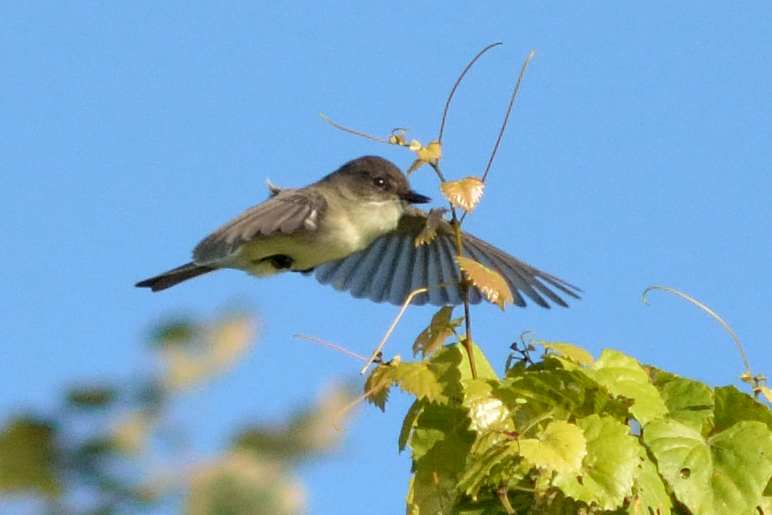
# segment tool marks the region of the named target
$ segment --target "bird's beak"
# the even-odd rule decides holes
[[[400,198],[405,201],[412,204],[421,204],[430,202],[431,198],[418,193],[412,190],[408,190],[407,192],[400,194]]]

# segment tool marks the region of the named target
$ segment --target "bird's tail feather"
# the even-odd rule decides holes
[[[200,265],[191,262],[175,268],[153,277],[146,279],[135,284],[136,287],[150,288],[154,292],[166,289],[184,281],[215,270],[214,268]]]

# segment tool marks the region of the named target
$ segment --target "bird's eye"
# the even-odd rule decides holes
[[[380,189],[384,189],[387,185],[386,180],[380,177],[376,177],[372,181],[374,185]]]

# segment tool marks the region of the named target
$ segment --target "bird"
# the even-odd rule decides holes
[[[454,227],[444,219],[436,220],[436,236],[420,245],[415,239],[426,227],[431,213],[414,206],[431,202],[430,198],[412,190],[407,178],[395,164],[379,156],[363,156],[350,161],[313,184],[300,188],[279,188],[269,184],[270,195],[267,200],[247,210],[206,237],[194,248],[191,262],[136,283],[137,287],[161,291],[193,278],[221,269],[239,269],[259,278],[289,271],[312,275],[322,284],[328,284],[355,297],[402,305],[412,291],[424,287],[429,290],[414,297],[413,304],[456,305],[464,302],[460,271],[454,259],[457,252]],[[579,299],[581,290],[560,278],[533,267],[467,232],[461,232],[461,248],[464,255],[499,273],[509,285],[515,305],[526,307],[526,298],[545,308],[550,308],[548,300],[559,306],[568,307],[560,294]],[[478,288],[469,285],[467,300],[475,305],[485,297]]]

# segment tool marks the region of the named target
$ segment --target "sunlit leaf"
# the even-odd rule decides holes
[[[472,211],[476,206],[480,200],[484,192],[485,184],[478,177],[467,177],[459,180],[442,182],[440,186],[442,193],[453,206],[463,209],[468,212]]]
[[[419,362],[415,363],[401,363],[396,368],[394,378],[401,389],[413,395],[419,399],[426,399],[430,401],[434,401],[447,402],[447,398],[443,393],[443,387],[438,380],[434,370],[431,370],[428,362]]]
[[[410,439],[410,446],[413,452],[413,467],[414,473],[408,495],[408,513],[419,514],[453,513],[452,508],[457,498],[456,485],[466,463],[466,457],[475,438],[475,433],[468,430],[469,420],[463,409],[431,403],[426,403],[418,418]]]
[[[513,297],[510,289],[506,281],[500,274],[469,258],[458,255],[455,259],[466,277],[475,287],[477,287],[489,302],[496,304],[503,310],[505,305],[513,302]]]
[[[553,421],[535,438],[522,438],[516,442],[519,446],[519,452],[524,458],[537,467],[567,474],[577,472],[582,465],[582,461],[587,454],[587,442],[582,431],[577,425],[562,421]]]
[[[419,141],[414,139],[407,145],[410,150],[416,153],[417,157],[406,172],[408,176],[425,164],[437,164],[441,158],[442,154],[441,144],[437,140],[432,141],[425,146],[422,145]],[[396,143],[403,146],[405,145],[404,138],[401,143]]]
[[[670,515],[673,503],[655,464],[651,461],[642,447],[640,455],[640,463],[633,487],[633,495],[629,502],[628,512],[633,515]]]
[[[759,515],[772,515],[772,497],[764,496],[759,504],[757,509]]]
[[[600,508],[610,510],[621,506],[626,496],[631,493],[640,450],[637,440],[629,435],[628,426],[613,418],[592,415],[575,422],[582,430],[587,443],[587,453],[578,472],[559,472],[556,476],[554,482],[567,496],[584,502],[597,504]]]
[[[422,229],[416,237],[413,244],[417,247],[427,244],[434,240],[437,234],[437,229],[443,220],[444,213],[448,210],[444,208],[432,208],[429,212],[426,218],[424,227]]]
[[[510,442],[501,442],[497,445],[492,446],[482,453],[474,456],[459,481],[458,488],[467,495],[476,496],[489,478],[496,466],[515,465],[515,460],[518,456],[518,447]],[[507,467],[506,475],[508,480],[514,482],[518,476],[523,477],[530,472],[530,465],[524,466],[521,463],[520,470],[513,470],[513,466]]]
[[[580,347],[569,343],[549,342],[540,343],[544,348],[554,352],[563,357],[580,365],[589,366],[593,364],[594,359],[591,353]]]
[[[759,385],[758,388],[762,395],[765,399],[767,402],[772,403],[772,388],[769,387],[765,385]]]
[[[0,433],[0,493],[37,493],[53,497],[60,493],[61,485],[56,476],[57,453],[56,444],[56,430],[52,422],[30,418],[18,418],[10,420]]]
[[[731,515],[751,512],[762,500],[762,494],[772,475],[772,433],[765,424],[755,421],[738,422],[727,429],[707,438],[694,429],[674,420],[658,419],[644,426],[643,437],[645,443],[657,460],[659,471],[669,484],[678,499],[693,513],[704,515]]]
[[[640,423],[644,424],[667,413],[667,408],[659,392],[651,382],[649,376],[640,364],[634,359],[620,352],[606,348],[591,369],[580,369],[607,389],[612,395],[625,397],[633,401],[630,411]]]
[[[714,418],[715,426],[714,431],[718,432],[728,428],[739,422],[753,420],[764,423],[772,431],[772,411],[766,406],[749,395],[742,392],[733,386],[717,387],[714,394],[715,402],[715,414]]]
[[[414,401],[404,419],[400,433],[398,443],[399,451],[402,452],[405,448],[415,426],[418,418],[422,410],[424,405],[423,401]]]
[[[433,317],[429,326],[420,333],[413,345],[413,354],[421,353],[425,356],[430,355],[443,345],[446,339],[454,333],[454,329],[460,325],[462,319],[451,320],[453,310],[453,306],[444,306],[437,311]]]
[[[395,129],[389,137],[387,142],[394,145],[403,146],[408,146],[409,144],[406,139],[406,131],[403,129]]]
[[[500,425],[509,420],[510,414],[508,409],[501,400],[492,397],[485,399],[478,399],[469,403],[470,428],[475,431],[481,432]]]
[[[714,391],[703,383],[675,376],[671,376],[667,381],[660,382],[657,386],[669,412],[669,417],[691,427],[704,434],[712,428],[714,416]]]
[[[442,155],[442,148],[440,142],[435,140],[429,142],[426,146],[419,148],[416,152],[419,159],[428,163],[435,164],[441,159]]]
[[[389,363],[385,363],[378,366],[371,372],[366,381],[364,387],[364,392],[368,401],[383,411],[385,411],[385,405],[388,399],[389,394],[389,390],[395,379],[395,366]]]

